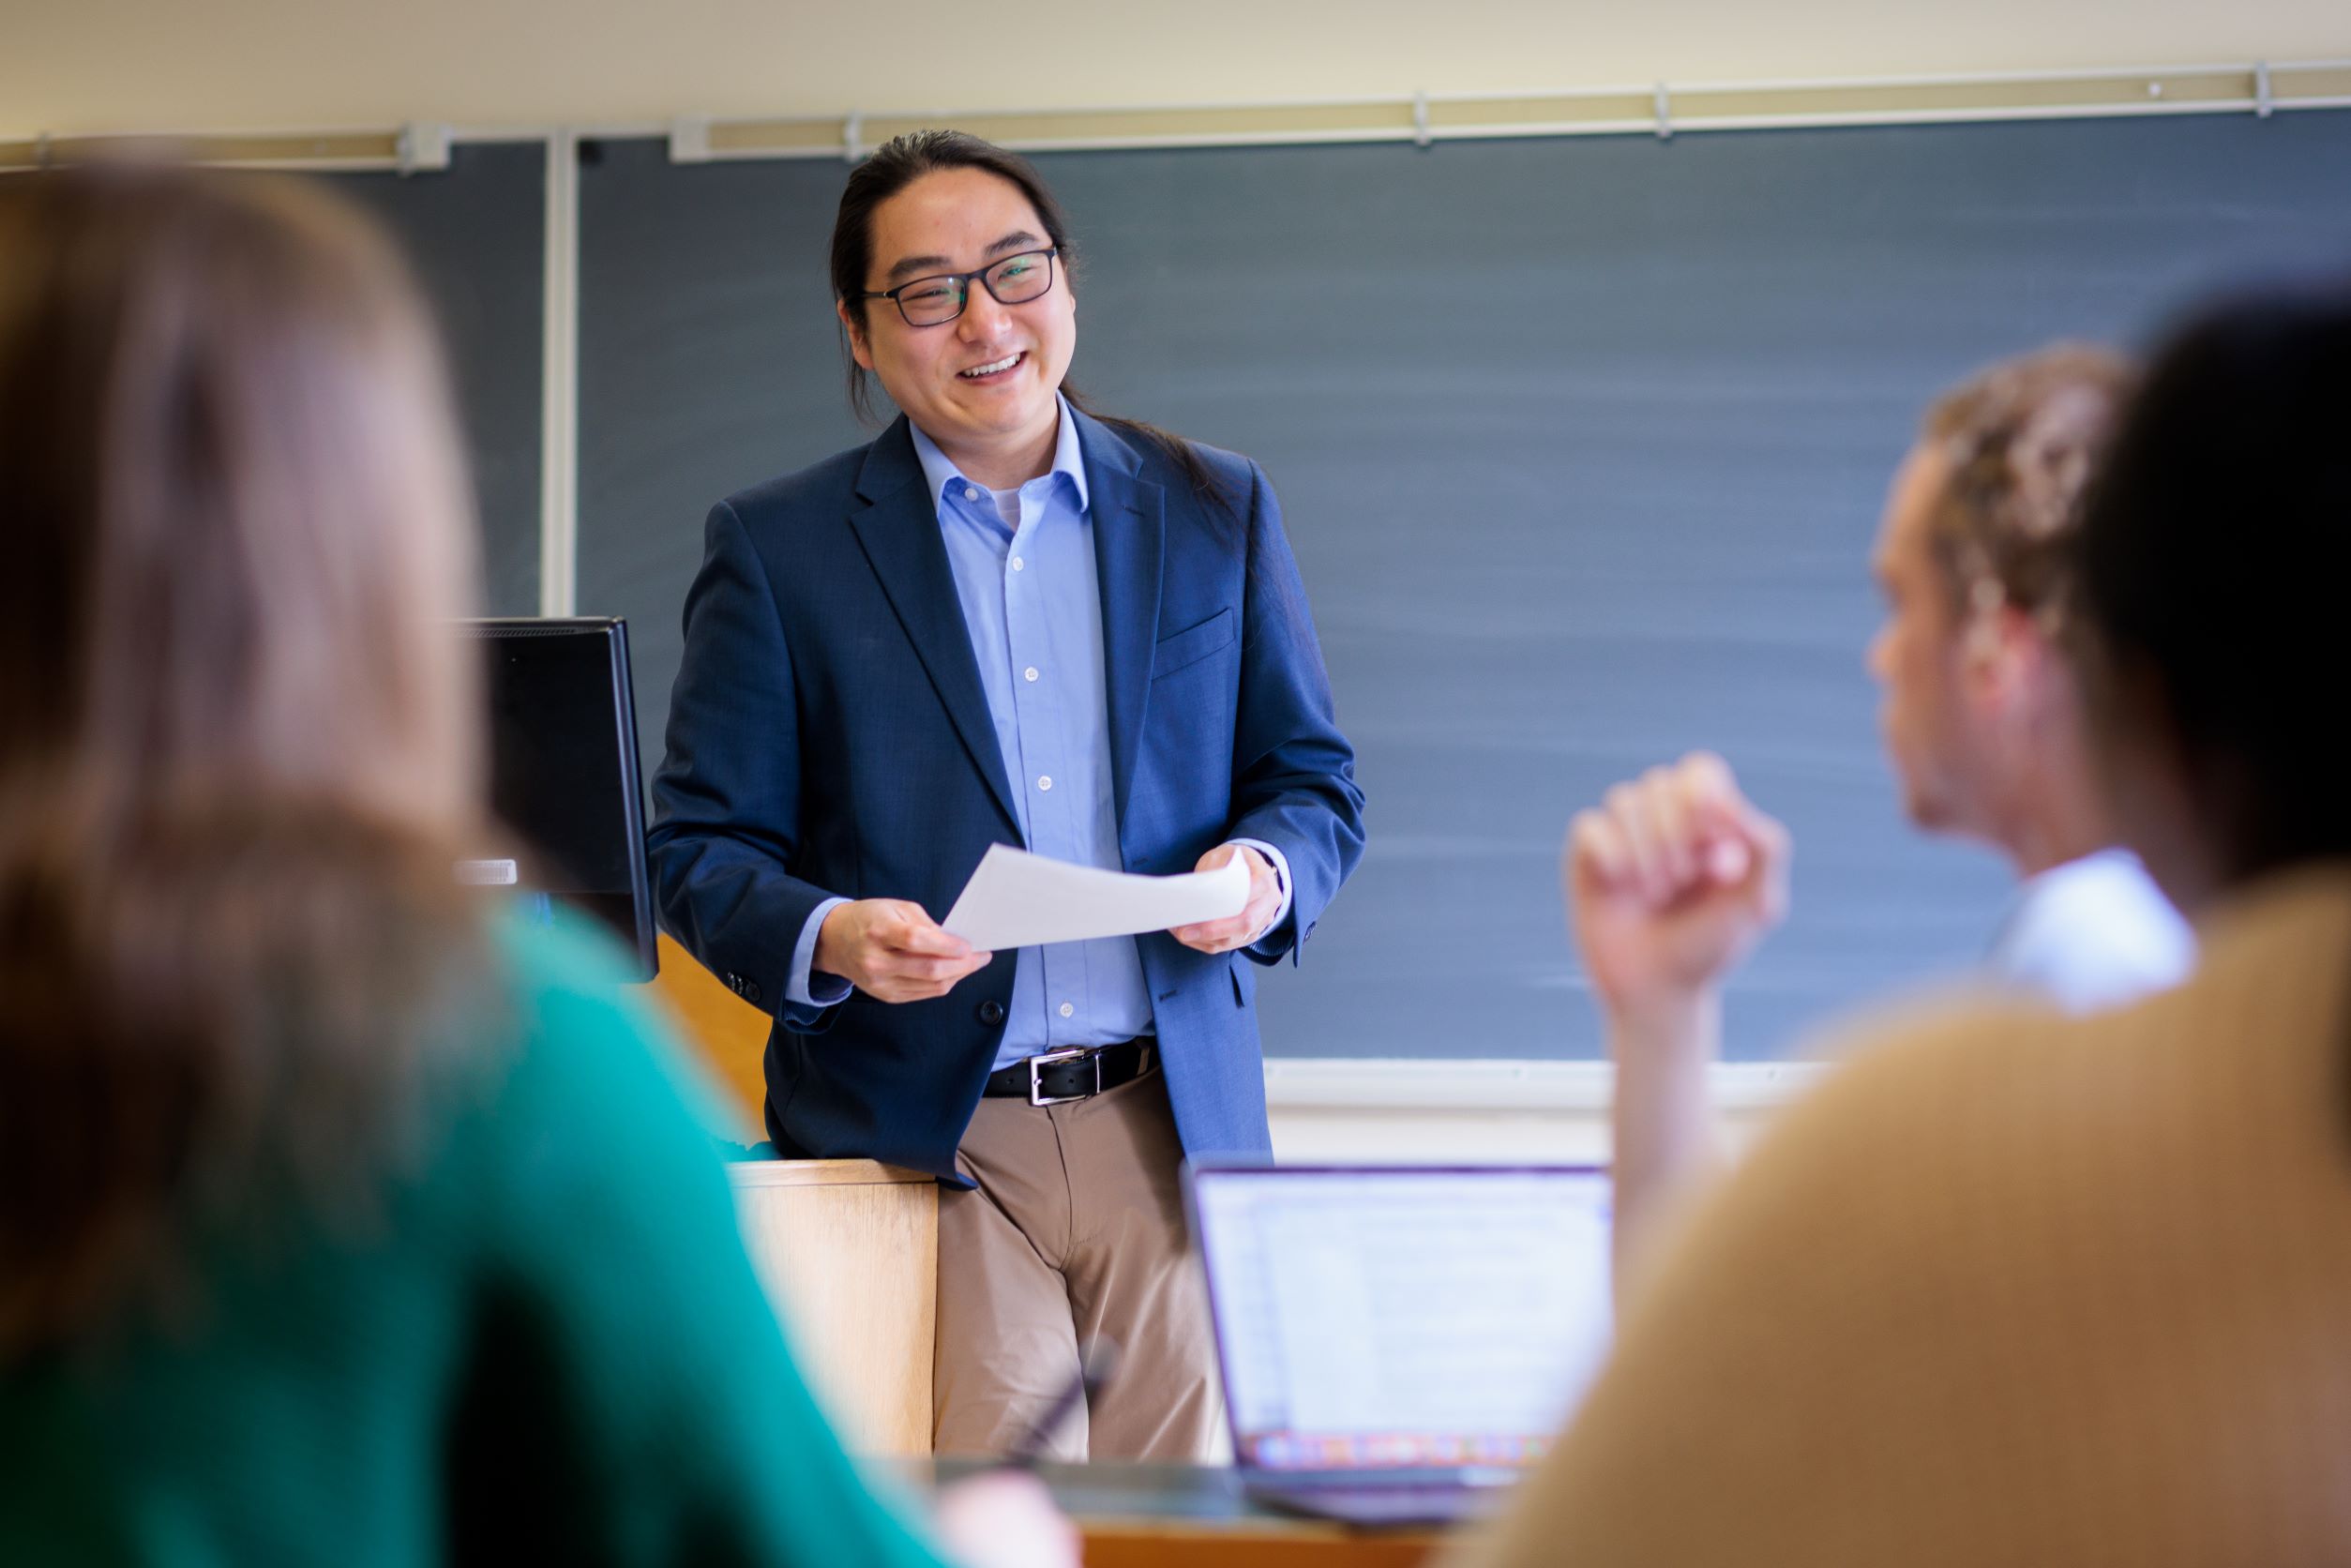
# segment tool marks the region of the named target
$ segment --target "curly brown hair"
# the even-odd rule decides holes
[[[2079,343],[2062,343],[1990,367],[1936,400],[1923,419],[1921,438],[1943,458],[1947,478],[1928,532],[1959,611],[1988,598],[2035,615],[2053,630],[2067,620],[2074,586],[2075,545],[2086,490],[2135,383],[2131,362],[2109,350]]]

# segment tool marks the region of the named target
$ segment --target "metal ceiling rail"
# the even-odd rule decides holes
[[[739,119],[681,118],[670,126],[671,157],[679,162],[781,158],[858,158],[896,133],[946,124],[1024,152],[1391,142],[1423,145],[1449,140],[1545,136],[1653,135],[1721,130],[2240,113],[2265,117],[2283,110],[2351,107],[2351,59],[2087,70],[1725,83],[1665,83],[1545,91],[1435,94],[1254,103],[970,111],[856,111],[841,115]]]

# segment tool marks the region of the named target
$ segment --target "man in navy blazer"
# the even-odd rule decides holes
[[[1013,966],[994,962],[943,996],[889,1006],[857,991],[830,1008],[784,1004],[792,937],[827,897],[906,898],[942,917],[991,844],[1023,844],[1020,823],[910,427],[902,415],[872,445],[721,501],[706,523],[705,561],[686,602],[687,650],[673,694],[650,852],[663,916],[672,933],[745,999],[777,1011],[767,1056],[769,1136],[790,1155],[872,1157],[956,1179],[954,1156],[1004,1026]],[[1242,837],[1281,848],[1290,870],[1290,919],[1235,954],[1200,954],[1160,932],[1137,938],[1176,1122],[1186,1153],[1270,1153],[1250,958],[1269,964],[1302,943],[1362,852],[1361,801],[1271,490],[1254,462],[1195,447],[1244,505],[1250,560],[1233,551],[1173,465],[1101,421],[1075,415],[1093,504],[1119,844],[1125,871],[1188,872],[1207,850]]]
[[[1128,1369],[1062,1454],[1190,1458],[1213,1451],[1220,1423],[1211,1340],[1175,1194],[1183,1154],[1269,1153],[1254,969],[1296,952],[1362,852],[1361,799],[1273,491],[1249,460],[1080,412],[1057,391],[1075,335],[1061,215],[1025,163],[972,139],[939,134],[892,143],[852,175],[835,248],[835,281],[853,353],[907,411],[875,443],[721,501],[708,518],[705,561],[691,591],[649,847],[664,923],[734,990],[776,1017],[766,1057],[768,1133],[788,1156],[874,1156],[942,1177],[938,1446],[999,1451],[1017,1442],[1075,1368],[1083,1338],[1119,1339]],[[990,846],[999,843],[1153,875],[1248,859],[1253,898],[1242,916],[1171,932],[991,956],[936,927]]]

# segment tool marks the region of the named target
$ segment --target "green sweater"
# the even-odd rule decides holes
[[[654,1019],[622,994],[596,942],[570,930],[509,933],[517,1032],[490,1087],[443,1120],[428,1169],[399,1183],[372,1238],[317,1227],[264,1255],[222,1246],[205,1262],[201,1317],[109,1338],[104,1352],[0,1367],[0,1564],[408,1564],[451,1560],[636,1563],[934,1564],[937,1560],[844,1456],[801,1381],[741,1247],[726,1179],[685,1102],[699,1091]]]

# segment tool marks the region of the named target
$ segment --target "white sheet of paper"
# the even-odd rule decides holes
[[[1239,914],[1247,904],[1251,875],[1241,854],[1217,870],[1166,876],[1136,875],[1067,863],[1002,845],[991,846],[941,925],[983,950],[1002,951],[1054,942],[1137,934]]]

